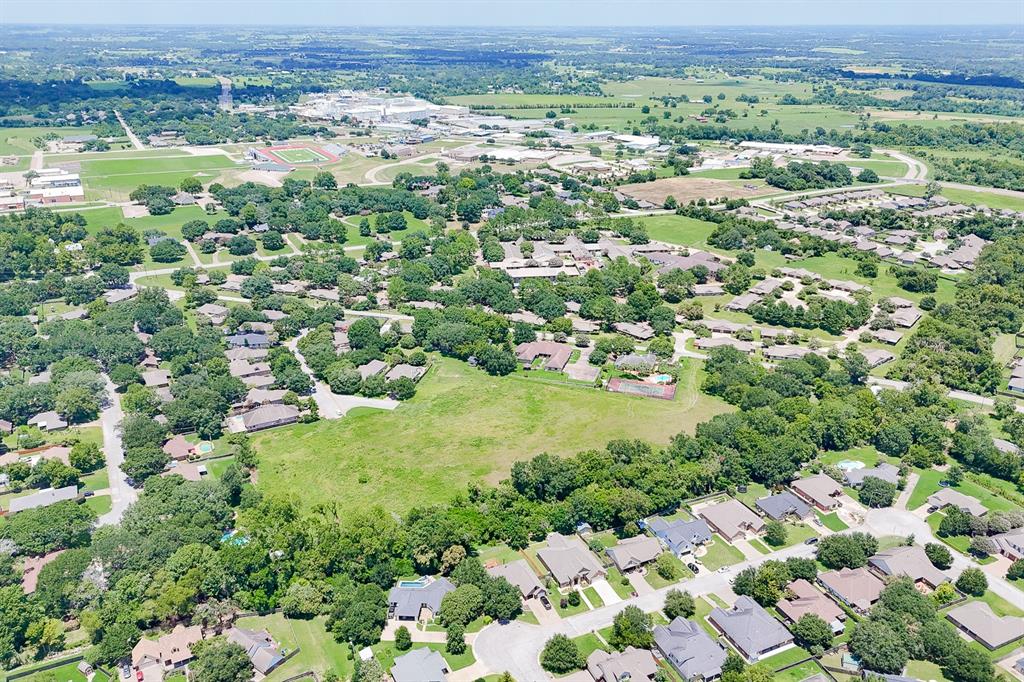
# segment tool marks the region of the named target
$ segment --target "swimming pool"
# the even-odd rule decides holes
[[[854,460],[843,460],[838,462],[837,462],[836,466],[840,469],[844,471],[851,471],[861,469],[865,467],[865,464],[863,462]]]
[[[212,443],[208,441],[203,441],[197,445],[196,449],[198,453],[203,454],[207,454],[213,451],[214,447]]]
[[[425,587],[426,581],[424,578],[421,578],[416,580],[405,580],[399,581],[398,586],[402,588],[413,589]]]

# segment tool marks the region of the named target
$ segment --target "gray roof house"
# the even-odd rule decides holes
[[[972,601],[957,607],[949,611],[946,616],[952,623],[991,650],[997,649],[1024,636],[1024,618],[1009,616],[998,617],[988,604],[982,601]]]
[[[656,538],[644,535],[640,535],[622,540],[615,546],[604,550],[611,560],[621,572],[625,572],[634,570],[645,564],[655,560],[662,551],[661,543]]]
[[[445,659],[435,650],[425,647],[414,649],[403,655],[395,658],[393,666],[390,671],[394,682],[446,682],[449,670]]]
[[[793,516],[802,519],[807,517],[811,512],[810,506],[790,491],[786,491],[758,499],[755,504],[761,511],[774,520],[781,521]]]
[[[535,573],[523,558],[515,561],[490,567],[485,570],[493,577],[504,577],[509,583],[518,588],[523,598],[528,599],[541,596],[546,594],[546,590]]]
[[[601,649],[597,649],[588,656],[586,662],[587,670],[596,682],[640,682],[653,679],[659,668],[650,650],[638,649],[629,645],[624,651],[609,653]]]
[[[267,404],[248,411],[238,416],[243,426],[243,431],[250,432],[298,422],[300,411],[292,405]]]
[[[696,546],[702,545],[710,541],[712,536],[711,530],[705,521],[700,519],[690,521],[680,520],[668,521],[661,517],[653,517],[646,522],[646,526],[675,556],[692,553]]]
[[[40,430],[48,432],[60,430],[68,427],[68,422],[64,421],[55,411],[47,411],[34,416],[27,421],[29,426],[36,425]]]
[[[698,513],[708,524],[729,541],[744,537],[747,532],[756,533],[763,531],[765,524],[764,520],[738,500],[731,498],[723,502],[703,507]]]
[[[240,333],[226,337],[226,341],[229,347],[236,348],[268,348],[272,345],[269,338],[266,334],[253,332],[254,333]]]
[[[226,634],[226,639],[242,647],[252,662],[255,670],[262,675],[267,675],[284,661],[284,657],[280,654],[277,645],[266,630],[258,631],[233,627]]]
[[[415,586],[406,585],[401,582],[389,592],[389,615],[399,620],[419,620],[425,609],[429,614],[425,619],[433,618],[438,612],[444,596],[455,590],[455,586],[446,578],[442,577],[437,579],[420,583]]]
[[[943,488],[927,498],[928,505],[942,509],[949,506],[954,506],[958,508],[962,511],[972,516],[979,517],[983,516],[988,512],[987,508],[976,499],[951,488]]]
[[[894,484],[898,483],[900,469],[886,462],[881,462],[875,467],[856,469],[852,469],[845,472],[845,476],[847,484],[852,487],[857,488],[861,486],[866,478],[871,477],[877,478]]]
[[[932,588],[938,587],[942,583],[949,581],[948,577],[931,563],[922,547],[914,545],[897,547],[879,552],[869,559],[869,565],[889,576],[903,576],[910,577],[915,583],[923,582]]]
[[[48,488],[23,496],[11,499],[9,506],[9,513],[13,514],[21,511],[49,506],[59,502],[75,500],[79,494],[76,484],[57,489]]]
[[[705,632],[703,628],[691,621],[678,617],[666,626],[656,626],[653,631],[655,645],[664,657],[686,681],[697,679],[711,680],[721,676],[721,668],[727,657],[727,652],[724,646]]]
[[[709,614],[709,622],[725,636],[737,649],[745,657],[752,663],[767,655],[793,643],[792,634],[777,620],[751,598],[745,595],[737,598],[733,607],[728,611],[717,607]]]
[[[380,360],[375,359],[357,368],[363,380],[381,373],[388,367],[386,363]]]
[[[579,584],[591,583],[607,574],[605,570],[578,537],[552,533],[547,536],[547,547],[540,549],[536,554],[559,585],[563,587]]]
[[[1013,530],[993,536],[992,539],[1001,553],[1012,561],[1022,558],[1024,558],[1024,528]]]

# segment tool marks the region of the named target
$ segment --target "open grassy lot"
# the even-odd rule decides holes
[[[40,126],[38,127],[6,128],[0,129],[0,155],[32,155],[37,149],[32,142],[33,138],[44,136],[51,133],[61,136],[92,134],[92,129],[88,127],[56,127]]]
[[[706,240],[717,226],[712,223],[683,216],[673,215],[659,215],[646,217],[641,219],[647,228],[649,236],[653,240],[695,248],[707,248]]]
[[[999,209],[1024,210],[1024,198],[991,192],[977,191],[949,188],[942,188],[941,195],[953,202],[968,204],[983,204],[993,209]],[[910,196],[923,196],[925,189],[925,185],[902,185],[886,189],[889,193]]]
[[[429,227],[426,222],[417,218],[407,211],[403,212],[407,225],[407,229],[378,234],[379,238],[393,242],[401,240],[403,236],[416,231],[429,232]],[[366,245],[374,241],[375,237],[364,237],[359,234],[359,224],[362,216],[348,216],[341,221],[347,226],[347,238],[344,246]],[[378,214],[367,216],[371,228],[376,229]]]
[[[815,512],[826,528],[836,532],[848,529],[850,527],[841,520],[836,512],[825,514],[824,514],[817,511]]]
[[[71,662],[64,665],[17,678],[21,682],[86,682],[86,676],[80,673],[77,668],[78,662]],[[93,682],[107,682],[110,678],[102,672],[97,671],[91,678]],[[0,679],[11,679],[8,677],[0,677]],[[23,670],[30,670],[32,667],[27,667]],[[21,672],[21,669],[11,672]]]
[[[566,455],[590,448],[603,447],[610,439],[633,437],[664,444],[679,431],[692,431],[696,424],[731,408],[698,392],[696,382],[672,401],[653,400],[563,385],[551,385],[513,377],[492,377],[459,361],[440,359],[421,383],[416,397],[392,412],[365,412],[338,420],[299,425],[267,431],[253,438],[261,459],[259,486],[267,491],[294,496],[306,505],[331,498],[352,509],[371,500],[397,512],[419,505],[445,501],[471,481],[482,479],[492,483],[504,478],[512,462],[543,452]]]
[[[212,226],[219,220],[228,216],[226,212],[220,211],[212,215],[207,214],[200,206],[183,206],[175,208],[170,214],[146,216],[135,218],[125,218],[123,212],[120,207],[106,207],[80,211],[81,215],[86,219],[86,228],[91,233],[98,232],[101,228],[108,227],[123,223],[136,228],[141,232],[149,230],[158,230],[176,238],[181,238],[181,227],[184,223],[194,220],[204,220]]]
[[[1003,511],[1018,510],[1017,506],[1010,501],[989,491],[976,483],[966,479],[952,488],[964,494],[979,500],[989,511]],[[944,479],[944,473],[934,470],[919,471],[920,478],[908,501],[907,509],[914,509],[926,503],[928,497],[940,489],[940,481]]]
[[[270,682],[277,682],[307,671],[314,671],[322,678],[328,672],[335,672],[344,680],[352,673],[353,663],[347,657],[347,647],[337,642],[325,628],[325,618],[318,618],[310,620],[298,620],[285,618],[281,613],[264,616],[244,618],[238,621],[238,627],[260,630],[266,628],[282,648],[282,654],[299,647],[299,653],[271,673],[266,679]]]
[[[699,558],[699,562],[709,571],[715,571],[722,567],[732,565],[740,562],[744,560],[744,555],[739,549],[728,543],[719,534],[714,534],[712,543],[706,546],[707,550],[705,554]]]
[[[237,164],[225,155],[195,156],[189,154],[171,157],[106,159],[85,161],[81,166],[81,175],[89,197],[110,200],[122,200],[137,187],[144,184],[153,185],[176,186],[186,177],[198,177],[204,184],[210,182],[219,175],[220,171],[239,168]]]

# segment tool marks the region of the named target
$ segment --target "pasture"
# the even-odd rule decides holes
[[[400,513],[415,505],[444,502],[474,480],[495,483],[506,476],[511,463],[545,452],[568,456],[587,449],[604,447],[611,438],[639,438],[661,445],[681,431],[692,432],[697,424],[732,408],[699,392],[700,373],[694,364],[673,401],[652,400],[514,376],[492,377],[461,362],[441,357],[423,379],[415,397],[392,412],[361,411],[341,419],[280,428],[255,435],[253,441],[260,455],[259,486],[311,505],[326,499],[336,499],[343,508],[355,508],[369,500]]]

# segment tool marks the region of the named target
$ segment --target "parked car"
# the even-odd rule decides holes
[[[695,574],[699,573],[699,568],[697,564],[692,562],[687,564],[687,568],[688,568]]]
[[[552,606],[549,600],[546,595],[541,595],[540,600],[542,604],[546,610],[551,610]]]
[[[96,493],[93,491],[85,491],[83,494],[84,497],[87,498],[93,497]]]
[[[717,572],[720,573],[728,573],[729,571],[729,567],[727,566],[722,566],[724,567],[719,568]]]
[[[935,512],[938,511],[938,507],[934,506],[930,506],[927,510],[927,513],[930,514]]]
[[[803,544],[809,545],[813,545],[818,543],[820,538],[816,537],[812,537],[805,540]]]

